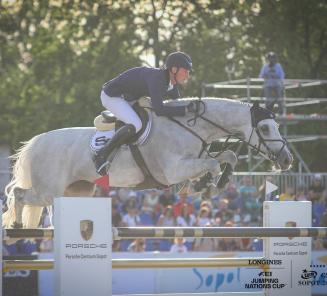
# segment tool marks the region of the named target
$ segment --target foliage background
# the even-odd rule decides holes
[[[172,51],[181,50],[188,52],[193,58],[195,72],[183,92],[184,96],[200,96],[202,82],[227,81],[226,66],[230,61],[235,64],[234,78],[257,77],[267,51],[276,51],[288,78],[327,79],[327,2],[323,0],[273,0],[167,1],[141,0],[137,1],[45,0],[0,0],[0,142],[9,144],[15,150],[22,142],[37,134],[53,129],[72,126],[89,126],[102,107],[98,96],[103,83],[128,68],[148,64],[147,56],[155,56],[151,66],[161,66],[167,54]],[[312,171],[327,171],[327,140],[295,144]],[[326,133],[327,123],[302,122],[289,128],[292,134]],[[286,95],[297,97],[326,97],[327,87],[319,87],[290,92]],[[327,104],[289,109],[290,112],[327,114]],[[231,92],[218,92],[210,94],[218,97],[231,96]]]

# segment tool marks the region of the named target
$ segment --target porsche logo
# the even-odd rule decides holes
[[[80,232],[83,239],[87,241],[92,237],[93,231],[93,221],[91,220],[81,220],[80,223]]]

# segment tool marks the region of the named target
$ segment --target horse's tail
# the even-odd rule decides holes
[[[15,209],[14,204],[15,194],[15,190],[20,189],[28,189],[32,187],[31,172],[31,151],[33,146],[37,140],[39,136],[37,136],[26,142],[24,142],[22,147],[15,154],[10,157],[14,162],[12,173],[12,178],[10,182],[6,185],[5,189],[5,193],[7,197],[7,204],[8,210],[4,213],[3,218],[3,225],[10,226],[15,220]]]
[[[14,190],[18,187],[22,189],[28,189],[32,187],[31,174],[31,151],[33,146],[39,137],[41,135],[33,137],[30,141],[24,142],[23,143],[22,147],[18,150],[16,154],[15,154],[10,157],[14,162],[12,174],[13,175],[12,179],[9,184],[5,188],[5,192],[8,198],[10,199],[14,197]]]
[[[43,207],[37,206],[25,205],[23,210],[22,217],[23,227],[26,228],[36,228],[39,226],[40,220],[42,215]]]

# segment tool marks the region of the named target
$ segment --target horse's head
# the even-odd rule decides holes
[[[280,135],[277,122],[275,120],[275,115],[270,111],[266,109],[260,107],[255,103],[251,109],[252,130],[249,137],[249,141],[254,150],[274,162],[279,168],[283,170],[287,170],[290,168],[293,161],[293,157],[288,148],[286,140]]]

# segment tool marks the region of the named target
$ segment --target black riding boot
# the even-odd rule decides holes
[[[114,149],[119,148],[121,145],[126,144],[131,137],[134,136],[136,132],[135,127],[131,124],[127,124],[122,127],[116,131],[116,132],[110,141],[107,142],[104,147],[103,147],[96,153],[95,158],[95,163],[97,172],[101,175],[105,175],[106,173],[106,163],[108,156],[112,153]]]

